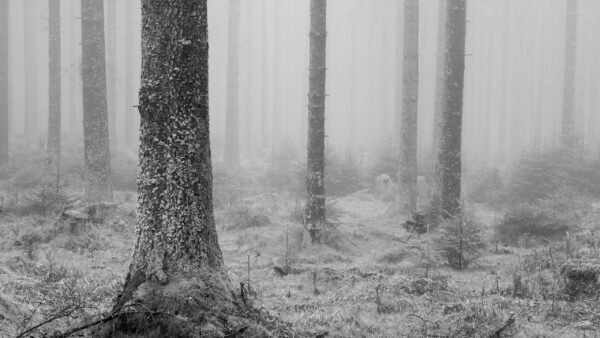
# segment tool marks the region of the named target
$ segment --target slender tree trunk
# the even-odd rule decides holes
[[[134,28],[137,21],[135,17],[136,7],[140,5],[140,0],[126,0],[126,23],[126,36],[127,46],[126,50],[125,73],[126,78],[125,83],[126,88],[125,92],[126,98],[125,97],[124,136],[124,145],[128,147],[133,147],[136,143],[137,132],[135,114],[138,114],[136,109],[138,96],[136,90],[136,77],[138,73],[136,70],[138,63],[136,59],[139,48],[138,41],[136,38],[137,30]]]
[[[400,199],[399,197],[400,208],[409,212],[417,212],[417,143],[419,80],[419,5],[418,0],[404,0],[404,30],[403,77],[402,104],[402,122],[400,140],[400,163],[398,175]]]
[[[573,150],[577,147],[579,141],[579,137],[577,129],[577,120],[575,112],[575,93],[576,63],[577,31],[578,0],[567,0],[567,7],[566,35],[565,48],[565,72],[563,96],[562,138],[563,145],[568,149]]]
[[[435,153],[439,147],[439,143],[441,131],[441,117],[444,111],[445,87],[445,81],[446,73],[444,67],[445,67],[446,29],[447,7],[447,0],[440,0],[438,7],[438,20],[437,43],[437,59],[436,81],[435,96],[434,117],[433,140],[433,149]],[[439,177],[439,172],[435,175]]]
[[[82,97],[81,86],[81,71],[72,71],[69,79],[70,83],[69,88],[69,132],[73,134],[78,141],[81,137],[81,117],[82,105],[80,101]],[[78,36],[81,26],[81,22],[76,18],[80,16],[80,10],[78,7],[82,3],[74,2],[66,2],[70,8],[69,27],[70,25],[69,44],[69,52],[70,60],[69,67],[75,70],[79,70],[81,61],[80,56],[81,51],[80,42]]]
[[[61,60],[61,36],[60,32],[61,28],[60,15],[60,0],[49,0],[49,103],[48,132],[47,149],[49,157],[49,167],[53,169],[58,169],[60,159],[61,143],[61,75],[62,71]]]
[[[36,51],[37,41],[37,5],[31,0],[24,0],[24,37],[25,41],[24,46],[25,60],[24,65],[25,97],[25,106],[24,111],[25,115],[24,124],[24,133],[29,137],[38,137],[38,125],[37,102],[38,98],[37,69]]]
[[[447,56],[445,69],[447,74],[445,85],[446,89],[446,106],[442,118],[442,124],[439,157],[439,165],[442,171],[442,192],[441,196],[443,217],[452,217],[461,213],[461,185],[462,163],[461,155],[462,135],[463,97],[465,64],[466,16],[467,5],[465,0],[448,0],[448,11],[446,43]]]
[[[117,101],[117,7],[117,0],[110,0],[105,1],[106,7],[106,38],[107,82],[107,102],[109,125],[110,145],[111,149],[117,149],[118,145],[118,141],[116,129],[117,112],[118,106]]]
[[[0,0],[0,166],[7,163],[9,155],[9,97],[8,93],[9,89],[9,69],[8,65],[9,57],[9,0]]]
[[[267,0],[263,0],[262,7],[262,33],[261,31],[262,39],[262,50],[261,73],[262,71],[261,80],[261,114],[260,118],[261,130],[261,146],[264,150],[267,148],[269,141],[268,115],[269,111],[269,107],[268,94],[269,90],[268,67],[269,48],[268,41],[268,24],[267,20],[268,16],[267,9]]]
[[[208,36],[207,1],[172,0],[168,1],[144,0],[142,10],[143,19],[142,42],[143,67],[140,94],[141,135],[138,211],[138,237],[123,292],[116,301],[115,312],[128,305],[117,318],[117,323],[108,323],[103,334],[113,334],[111,330],[124,328],[141,336],[182,337],[224,337],[227,332],[236,332],[245,327],[255,337],[267,336],[265,332],[247,319],[256,315],[232,285],[225,269],[214,220],[212,198],[212,173],[209,129]],[[134,314],[128,309],[139,309]]]
[[[228,43],[227,78],[227,87],[225,149],[225,164],[231,167],[238,167],[240,164],[239,149],[239,136],[240,132],[239,123],[239,93],[240,89],[239,64],[240,8],[240,0],[229,0],[229,20]]]
[[[281,79],[281,62],[280,58],[281,52],[281,30],[283,29],[280,18],[281,16],[281,1],[275,1],[274,29],[273,48],[273,104],[271,132],[271,152],[273,156],[275,151],[281,144],[282,140],[281,119],[283,113],[281,105],[281,93],[283,92],[280,87],[282,82]]]
[[[309,77],[309,91],[307,152],[308,156],[307,187],[308,197],[306,209],[306,220],[310,228],[311,239],[313,243],[318,242],[318,228],[325,223],[326,218],[325,201],[325,186],[324,182],[325,172],[325,109],[326,87],[326,43],[327,33],[326,16],[327,0],[311,0],[310,17],[310,54]]]
[[[404,5],[402,1],[396,1],[396,44],[395,48],[396,56],[395,87],[396,93],[403,93],[403,56],[403,41],[404,18],[403,14],[404,10]],[[401,144],[402,134],[402,120],[403,104],[402,95],[395,95],[394,128],[394,145],[398,146]]]
[[[82,22],[82,78],[83,94],[84,158],[86,167],[85,182],[85,199],[92,202],[112,200],[112,189],[110,181],[110,159],[106,89],[106,73],[104,27],[104,9],[103,0],[81,0],[82,8],[81,12]]]

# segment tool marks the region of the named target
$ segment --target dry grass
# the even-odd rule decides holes
[[[258,195],[253,200],[269,202],[263,206],[272,222],[259,227],[228,229],[220,228],[219,237],[232,281],[237,285],[250,279],[250,289],[254,304],[280,316],[294,325],[297,332],[316,335],[328,332],[330,337],[467,337],[490,336],[512,317],[516,321],[501,332],[501,337],[590,337],[600,336],[600,305],[596,299],[573,301],[550,296],[543,297],[541,291],[519,298],[512,294],[514,270],[525,271],[526,257],[533,257],[535,249],[520,249],[508,254],[496,255],[493,248],[486,251],[478,266],[462,271],[455,271],[444,266],[431,270],[428,278],[423,278],[424,272],[419,260],[418,248],[396,219],[385,218],[386,204],[371,198],[365,192],[338,199],[336,207],[340,212],[337,225],[340,234],[350,243],[341,250],[307,244],[300,225],[293,222],[289,216],[295,204],[295,200]],[[41,292],[48,283],[61,283],[77,272],[82,290],[88,290],[92,296],[94,308],[86,310],[85,316],[62,321],[65,326],[108,310],[125,277],[134,242],[133,199],[128,198],[117,212],[117,218],[93,227],[79,238],[62,233],[45,242],[39,243],[30,260],[21,247],[13,246],[19,235],[14,225],[26,222],[26,218],[3,216],[0,220],[0,295],[15,302],[22,309],[33,311],[43,297]],[[523,272],[523,280],[531,291],[542,290],[535,274]],[[0,327],[15,332],[20,324],[0,320]],[[287,265],[295,272],[282,277],[273,268]],[[31,322],[42,321],[41,316],[34,316]],[[45,310],[50,310],[51,304],[44,304]]]

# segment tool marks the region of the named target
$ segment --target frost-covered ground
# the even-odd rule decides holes
[[[335,227],[326,239],[327,245],[312,245],[307,242],[299,216],[304,201],[291,193],[264,188],[260,179],[227,176],[227,187],[218,176],[215,190],[216,218],[220,241],[229,273],[235,286],[250,284],[249,298],[255,305],[292,323],[297,332],[318,337],[387,337],[593,337],[600,336],[600,305],[597,297],[583,297],[571,301],[564,293],[564,280],[559,271],[562,264],[568,261],[561,243],[535,243],[511,247],[497,247],[489,242],[478,264],[458,272],[439,261],[432,265],[426,278],[427,254],[439,232],[434,232],[420,237],[406,232],[400,225],[406,216],[390,216],[390,202],[380,200],[367,189],[330,199],[330,219]],[[117,208],[101,223],[92,225],[75,233],[58,216],[22,215],[6,212],[0,215],[0,337],[15,336],[21,326],[31,327],[57,314],[69,315],[45,326],[47,332],[82,323],[108,310],[125,277],[135,238],[135,195],[130,192],[118,192],[116,200]],[[599,224],[600,214],[588,213],[578,234],[572,234],[572,258],[577,250],[598,250],[589,239],[590,224]],[[473,205],[474,212],[483,224],[485,238],[491,237],[493,223],[499,215],[488,207]]]

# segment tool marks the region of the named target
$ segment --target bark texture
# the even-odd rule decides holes
[[[437,57],[436,83],[435,94],[434,117],[432,153],[435,156],[439,150],[440,144],[442,117],[445,107],[445,102],[446,96],[445,89],[446,69],[445,71],[446,61],[446,30],[447,8],[447,1],[441,0],[438,5]],[[441,193],[441,169],[437,162],[434,169],[433,188],[434,199],[439,200]]]
[[[81,67],[82,75],[83,103],[84,155],[86,170],[84,179],[86,200],[95,202],[112,200],[112,189],[110,181],[110,159],[106,89],[105,41],[104,32],[104,11],[103,0],[82,0],[81,4],[82,28],[82,63]]]
[[[9,130],[8,126],[9,118],[9,102],[8,98],[9,82],[8,65],[9,47],[9,0],[0,0],[0,166],[4,164],[8,161],[9,151]]]
[[[574,149],[577,145],[579,141],[579,137],[577,129],[577,120],[575,110],[575,93],[576,63],[577,33],[578,0],[567,0],[567,7],[566,33],[565,50],[565,67],[563,97],[562,141],[564,146],[569,149]]]
[[[137,232],[138,236],[133,257],[122,295],[117,300],[115,311],[123,309],[115,323],[111,323],[105,334],[110,335],[114,326],[123,333],[133,333],[138,336],[173,337],[200,337],[249,336],[264,337],[269,336],[249,320],[255,313],[234,290],[225,270],[214,221],[212,199],[212,173],[209,128],[208,40],[207,1],[172,0],[168,1],[144,0],[142,10],[143,19],[142,46],[143,63],[140,96],[141,132],[140,163]],[[231,334],[246,327],[244,334]],[[282,332],[277,336],[288,336]]]
[[[402,118],[400,141],[400,162],[398,176],[400,199],[399,197],[400,208],[409,212],[417,212],[417,159],[418,115],[419,77],[419,5],[418,0],[404,0],[404,32],[403,39],[404,43],[403,62]]]
[[[240,0],[229,0],[229,19],[228,42],[227,79],[226,123],[225,142],[225,164],[231,167],[238,167],[240,163],[239,136],[240,131],[239,124],[239,94],[240,88],[239,83],[240,79],[239,72],[239,51],[240,29]]]
[[[309,76],[308,132],[307,145],[308,163],[307,174],[307,189],[308,197],[306,209],[306,219],[313,243],[318,241],[318,228],[324,224],[326,219],[324,178],[325,174],[325,120],[326,76],[326,40],[327,36],[326,23],[326,14],[327,0],[311,0],[310,15],[310,53]]]
[[[463,96],[464,86],[465,58],[466,24],[466,0],[448,0],[448,15],[446,31],[446,48],[447,52],[446,63],[446,79],[445,83],[446,105],[442,118],[440,146],[438,158],[441,173],[442,191],[441,196],[443,217],[448,218],[458,215],[461,211],[461,186],[462,164],[461,154],[462,138]]]
[[[60,0],[49,0],[49,104],[47,149],[50,160],[50,167],[53,168],[57,167],[59,163],[61,147],[61,40],[60,31],[61,27],[60,18]]]

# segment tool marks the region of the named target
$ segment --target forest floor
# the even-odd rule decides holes
[[[284,193],[264,192],[248,194],[233,205],[217,205],[215,210],[220,243],[233,285],[249,284],[254,305],[291,322],[299,334],[326,337],[600,337],[600,305],[597,297],[574,300],[558,297],[560,280],[554,269],[536,268],[544,258],[544,246],[487,248],[478,264],[457,272],[442,264],[432,264],[427,274],[423,261],[436,233],[418,237],[405,231],[399,224],[408,217],[389,215],[389,203],[376,199],[367,189],[330,201],[329,218],[336,227],[325,245],[310,245],[298,217],[302,202]],[[45,326],[46,333],[91,319],[108,310],[123,284],[135,241],[135,193],[117,193],[116,206],[104,222],[71,232],[58,216],[37,216],[0,213],[0,337],[13,337],[23,330],[54,316],[61,318]],[[489,235],[496,213],[479,204],[473,207]],[[516,288],[544,290],[518,294]]]

